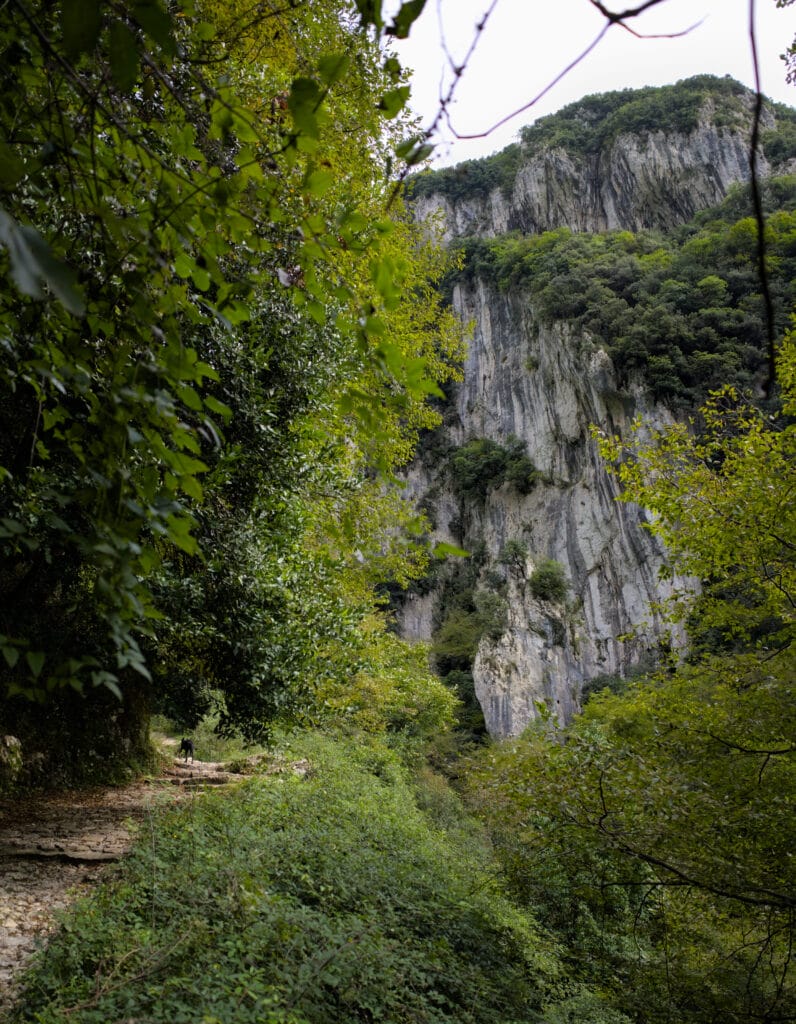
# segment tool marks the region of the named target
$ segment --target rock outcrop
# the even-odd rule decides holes
[[[541,479],[525,496],[506,483],[486,496],[484,503],[463,504],[437,467],[414,466],[409,480],[415,493],[426,496],[439,538],[471,549],[483,544],[486,557],[481,576],[494,582],[496,570],[508,605],[506,627],[498,639],[482,638],[473,669],[476,691],[490,735],[502,737],[519,734],[537,714],[540,701],[565,722],[577,710],[583,686],[598,677],[624,675],[655,658],[661,643],[669,643],[668,627],[654,607],[671,589],[658,577],[665,558],[658,542],[643,529],[644,513],[637,507],[616,502],[618,487],[598,455],[588,428],[595,423],[612,432],[624,433],[635,415],[641,414],[649,425],[662,426],[671,418],[662,407],[650,406],[641,387],[619,391],[609,357],[560,325],[551,328],[539,323],[522,295],[506,296],[480,283],[472,290],[457,288],[453,302],[463,318],[474,325],[462,383],[446,416],[446,436],[456,446],[476,435],[504,443],[509,436],[523,441]],[[563,566],[569,590],[566,602],[550,602],[534,597],[530,584],[536,564],[552,558]],[[403,631],[412,637],[428,639],[433,632],[434,592],[424,596],[409,596],[403,608]],[[528,554],[519,564],[501,565],[501,554],[510,540]]]
[[[453,480],[449,460],[418,459],[408,474],[408,487],[430,512],[438,538],[480,553],[477,587],[496,593],[505,604],[504,621],[481,636],[471,671],[489,734],[504,737],[520,734],[544,707],[563,723],[578,710],[584,690],[603,677],[622,677],[655,663],[663,650],[684,640],[661,616],[660,605],[680,582],[660,573],[667,560],[659,543],[644,527],[645,511],[616,501],[619,486],[603,465],[590,434],[590,425],[624,435],[636,415],[651,429],[672,421],[666,407],[653,403],[641,381],[620,384],[608,353],[564,323],[544,322],[523,290],[502,291],[471,274],[453,292],[453,307],[473,329],[462,382],[448,404],[437,450],[452,450],[474,438],[523,442],[539,477],[527,494],[505,481],[475,501],[463,499]],[[482,172],[471,195],[454,176],[447,179],[457,187],[434,192],[432,178],[416,199],[415,215],[433,223],[447,241],[462,235],[493,237],[509,231],[532,233],[563,227],[585,232],[671,228],[723,199],[734,184],[748,180],[750,93],[733,106],[734,118],[718,117],[710,100],[704,100],[694,129],[677,135],[654,130],[614,134],[600,149],[537,148],[514,167],[510,183],[486,190]],[[428,593],[408,595],[400,611],[405,635],[430,640],[442,621],[440,581]],[[532,583],[537,566],[551,558],[561,565],[569,589],[565,601],[536,597]],[[758,168],[765,175],[772,165],[762,157]]]
[[[531,234],[564,227],[581,232],[620,230],[666,229],[689,220],[700,210],[716,205],[725,197],[732,186],[750,179],[749,145],[753,98],[748,92],[737,99],[732,117],[717,117],[716,103],[706,98],[694,129],[675,132],[651,129],[639,132],[617,134],[598,149],[581,151],[557,145],[540,148],[521,142],[518,168],[512,179],[484,192],[452,198],[442,190],[424,189],[415,206],[418,219],[441,223],[445,240],[466,236],[492,237],[512,231]],[[758,172],[762,178],[771,173],[795,173],[795,159],[768,160],[763,147],[758,156]],[[770,109],[763,108],[761,132],[773,130],[778,122]]]

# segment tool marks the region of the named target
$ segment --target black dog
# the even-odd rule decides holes
[[[189,753],[193,763],[194,757],[194,745],[191,739],[182,738],[180,744],[179,753],[185,753],[185,761],[187,761]]]

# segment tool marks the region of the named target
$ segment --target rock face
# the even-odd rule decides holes
[[[443,194],[433,192],[418,199],[416,215],[423,220],[440,219],[446,241],[461,236],[493,237],[513,230],[531,234],[563,227],[576,231],[666,229],[690,219],[697,211],[718,204],[734,184],[749,181],[749,116],[740,118],[730,125],[717,125],[712,104],[708,101],[702,108],[697,128],[685,134],[651,131],[640,134],[621,134],[597,152],[580,153],[557,147],[530,154],[522,161],[510,188],[495,187],[486,195],[451,200]],[[770,162],[761,154],[757,168],[763,178],[772,171]],[[776,122],[768,110],[763,115],[762,130],[772,129]],[[793,160],[777,167],[777,173],[793,173]]]
[[[477,279],[474,284],[455,286],[453,307],[473,329],[462,382],[448,404],[436,449],[459,446],[474,438],[523,442],[540,478],[526,495],[508,482],[485,493],[479,501],[463,500],[445,460],[419,458],[408,473],[408,488],[429,510],[438,538],[480,553],[477,586],[505,601],[504,621],[481,636],[471,671],[489,734],[499,738],[520,734],[543,708],[564,723],[579,709],[584,689],[601,677],[624,676],[655,663],[663,649],[683,643],[657,610],[674,586],[692,582],[663,579],[664,551],[644,527],[645,511],[616,501],[618,486],[601,461],[589,429],[592,423],[611,433],[626,434],[633,418],[640,415],[648,429],[671,422],[669,411],[651,402],[640,382],[619,387],[609,355],[563,323],[545,324],[522,291],[504,293]],[[416,203],[416,216],[435,224],[445,241],[464,235],[494,237],[510,230],[529,234],[561,227],[591,232],[613,229],[671,228],[721,200],[733,184],[749,180],[748,116],[720,126],[708,99],[702,107],[695,130],[670,136],[658,131],[617,135],[598,152],[545,149],[518,163],[511,187],[443,194],[425,188]],[[440,626],[444,583],[406,598],[400,612],[406,636],[429,640]],[[561,565],[569,589],[565,601],[534,596],[533,575],[542,562],[553,559]],[[771,169],[762,158],[761,175]]]
[[[640,387],[619,392],[609,357],[560,325],[550,328],[539,323],[522,295],[501,295],[481,283],[472,290],[457,288],[453,302],[464,319],[474,324],[463,382],[446,417],[446,436],[455,446],[476,435],[504,443],[509,436],[522,440],[542,479],[524,496],[507,483],[488,494],[484,502],[463,504],[444,477],[440,481],[433,467],[414,466],[410,479],[412,489],[431,503],[438,537],[471,549],[481,545],[486,549],[481,579],[494,581],[497,574],[508,605],[506,627],[498,639],[481,638],[473,670],[476,691],[489,733],[497,738],[520,734],[544,703],[563,723],[577,710],[583,685],[601,676],[624,675],[654,658],[668,628],[652,607],[670,591],[657,575],[665,560],[658,542],[641,527],[645,516],[639,507],[616,503],[617,485],[601,461],[588,428],[597,423],[610,432],[624,433],[635,415],[641,414],[649,425],[661,426],[670,420],[666,411],[648,404]],[[548,558],[562,565],[569,589],[566,603],[537,599],[530,586],[535,567]],[[411,637],[428,639],[433,631],[434,592],[422,597],[409,597],[403,609],[403,631]],[[500,564],[507,542],[521,545],[524,555],[507,566]]]

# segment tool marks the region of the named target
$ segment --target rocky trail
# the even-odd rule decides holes
[[[203,787],[222,785],[241,779],[241,775],[228,772],[221,763],[175,759],[157,777],[118,787],[39,794],[19,799],[0,800],[0,1019],[10,1007],[15,993],[15,981],[40,942],[56,926],[55,914],[99,882],[107,865],[119,860],[157,807],[177,799],[187,799]],[[162,741],[166,749],[177,741]]]

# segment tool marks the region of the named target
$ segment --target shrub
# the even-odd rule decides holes
[[[471,500],[484,501],[488,492],[500,486],[505,479],[506,465],[506,451],[499,443],[488,438],[473,438],[452,454],[450,462],[454,487],[461,496]]]
[[[531,593],[536,599],[560,603],[565,600],[568,588],[563,566],[555,560],[549,559],[541,562],[534,570],[529,581]]]
[[[538,479],[539,474],[526,452],[525,443],[515,438],[510,438],[506,447],[489,438],[473,438],[451,455],[450,464],[454,487],[461,497],[473,500],[484,501],[488,493],[507,482],[522,495],[528,494]]]
[[[522,542],[515,539],[508,539],[498,555],[498,561],[505,565],[520,568],[524,566],[528,555],[527,547]]]
[[[302,779],[290,775],[257,779],[224,794],[208,795],[158,819],[112,882],[70,911],[67,925],[40,959],[15,1020],[49,1024],[70,1019],[90,1024],[127,1020],[232,1022],[236,1024],[344,1024],[367,1020],[395,1024],[472,1024],[541,1019],[542,1006],[561,991],[561,969],[551,944],[537,933],[532,917],[512,906],[496,880],[486,847],[435,829],[419,809],[401,763],[382,745],[334,744],[320,737],[304,738],[294,755],[308,757],[313,769]]]

